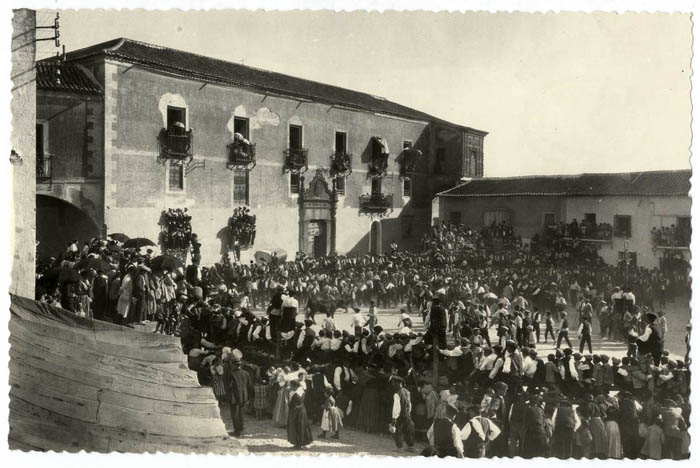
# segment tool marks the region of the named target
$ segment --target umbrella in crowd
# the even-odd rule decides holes
[[[161,255],[154,258],[151,264],[152,269],[158,271],[164,271],[166,270],[175,271],[179,268],[184,268],[182,261],[170,255]]]
[[[147,246],[157,246],[154,242],[146,238],[142,238],[138,237],[140,238],[135,238],[127,240],[123,245],[124,248],[139,248]]]
[[[124,243],[129,240],[130,240],[130,237],[125,234],[121,233],[113,233],[108,236],[108,237],[119,242]]]
[[[277,249],[265,250],[260,250],[255,253],[254,257],[257,263],[272,263],[273,253],[276,253],[278,261],[281,263],[285,262],[287,258],[287,252],[283,249],[275,248]]]

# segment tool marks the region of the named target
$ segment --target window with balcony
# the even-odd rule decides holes
[[[228,147],[229,154],[228,155],[227,167],[230,169],[246,169],[251,170],[255,165],[255,144],[250,142],[249,135],[249,119],[241,117],[234,117],[234,134],[232,143]]]
[[[234,204],[238,204],[249,205],[249,173],[247,170],[235,169],[233,173],[233,200]]]
[[[287,150],[284,151],[285,157],[283,172],[289,172],[298,174],[306,171],[308,166],[307,159],[308,150],[303,147],[303,128],[299,125],[293,125],[289,124],[289,144]]]
[[[366,214],[383,216],[389,212],[392,208],[393,202],[393,198],[391,194],[382,194],[382,180],[379,176],[374,178],[372,178],[371,187],[371,193],[360,195],[360,212]]]
[[[167,111],[167,128],[162,129],[158,136],[159,154],[159,159],[163,161],[171,160],[180,161],[192,158],[193,153],[192,148],[193,139],[191,130],[187,130],[187,122],[186,109],[178,107],[168,106]]]
[[[352,156],[347,149],[347,133],[338,131],[335,134],[335,142],[334,151],[331,157],[330,173],[332,177],[347,177],[352,171]]]
[[[388,165],[389,149],[388,144],[384,138],[378,137],[373,137],[371,145],[371,160],[369,164],[369,175],[375,177],[382,177],[386,175]]]
[[[631,238],[631,233],[632,225],[631,216],[627,215],[615,215],[614,218],[613,229],[614,237]]]
[[[45,123],[36,123],[36,178],[38,183],[43,183],[48,182],[50,183],[52,175],[51,171],[52,155],[47,153],[46,148],[48,139],[47,126]]]

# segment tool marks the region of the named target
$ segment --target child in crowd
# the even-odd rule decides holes
[[[319,436],[319,438],[326,438],[327,433],[335,433],[332,437],[334,439],[340,439],[339,431],[343,427],[342,412],[335,404],[335,400],[330,390],[326,389],[325,394],[325,399],[321,421],[321,426],[322,432]]]
[[[269,402],[269,392],[271,391],[272,385],[264,375],[263,377],[255,381],[253,389],[254,391],[253,407],[257,420],[260,420],[267,411]]]

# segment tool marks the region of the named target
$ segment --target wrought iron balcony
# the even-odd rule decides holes
[[[285,159],[283,168],[283,172],[289,172],[298,174],[305,172],[308,168],[308,158],[307,160],[308,149],[302,148],[289,148],[284,151]]]
[[[388,165],[388,154],[374,154],[369,164],[369,175],[375,177],[381,177],[385,176],[387,171]]]
[[[36,179],[37,183],[51,183],[52,179],[52,164],[53,154],[36,154]]]
[[[184,131],[184,129],[175,128],[171,129],[162,129],[158,137],[158,157],[161,162],[172,160],[182,161],[187,160],[191,160],[193,156],[193,139],[192,130]]]
[[[352,173],[352,155],[344,152],[335,152],[330,157],[331,161],[330,168],[330,173],[331,177],[337,177],[335,176],[346,177]]]
[[[400,160],[399,176],[403,178],[407,178],[412,176],[417,171],[418,157],[423,154],[420,150],[410,149],[406,149],[401,153]]]
[[[228,145],[228,153],[227,168],[232,169],[243,169],[252,170],[256,164],[256,147],[255,143],[247,144],[241,141],[235,141]]]
[[[365,214],[384,215],[388,212],[393,209],[393,194],[364,194],[360,196],[360,212]]]

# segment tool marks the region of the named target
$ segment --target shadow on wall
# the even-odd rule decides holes
[[[37,259],[54,257],[65,250],[68,243],[77,239],[80,247],[91,239],[100,236],[100,231],[95,222],[82,210],[67,202],[51,196],[37,195],[36,200],[36,239],[39,243],[37,250]]]

